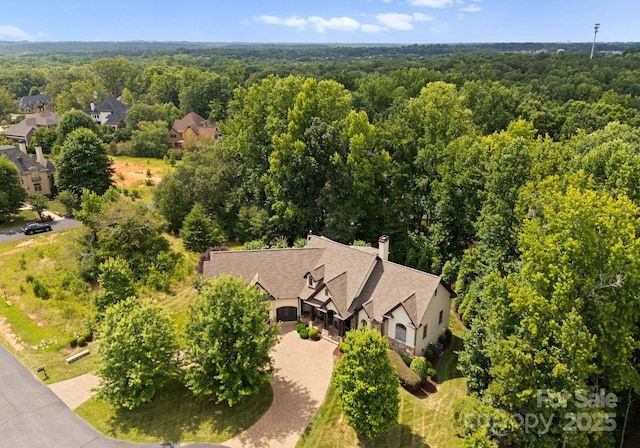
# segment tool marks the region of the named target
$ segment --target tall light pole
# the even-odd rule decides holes
[[[594,27],[594,38],[591,51],[590,58],[591,60],[593,57],[595,46],[597,33],[599,29],[600,25],[599,23],[596,23]]]

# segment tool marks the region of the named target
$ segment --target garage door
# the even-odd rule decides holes
[[[297,315],[297,307],[281,307],[276,309],[276,316],[278,321],[296,321],[298,316]]]

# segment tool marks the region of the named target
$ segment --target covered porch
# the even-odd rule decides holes
[[[318,329],[320,334],[337,342],[342,342],[347,331],[351,330],[351,318],[343,319],[339,314],[332,310],[328,310],[324,308],[322,302],[315,299],[302,300],[302,311],[300,321],[308,323]]]

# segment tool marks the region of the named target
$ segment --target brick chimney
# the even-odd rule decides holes
[[[384,261],[388,261],[389,249],[389,236],[387,235],[381,235],[378,242],[379,244],[378,257]]]

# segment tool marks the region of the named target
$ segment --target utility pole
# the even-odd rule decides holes
[[[597,32],[598,32],[600,25],[600,23],[596,23],[594,27],[594,38],[591,51],[590,60],[594,58],[593,57],[596,41]]]

